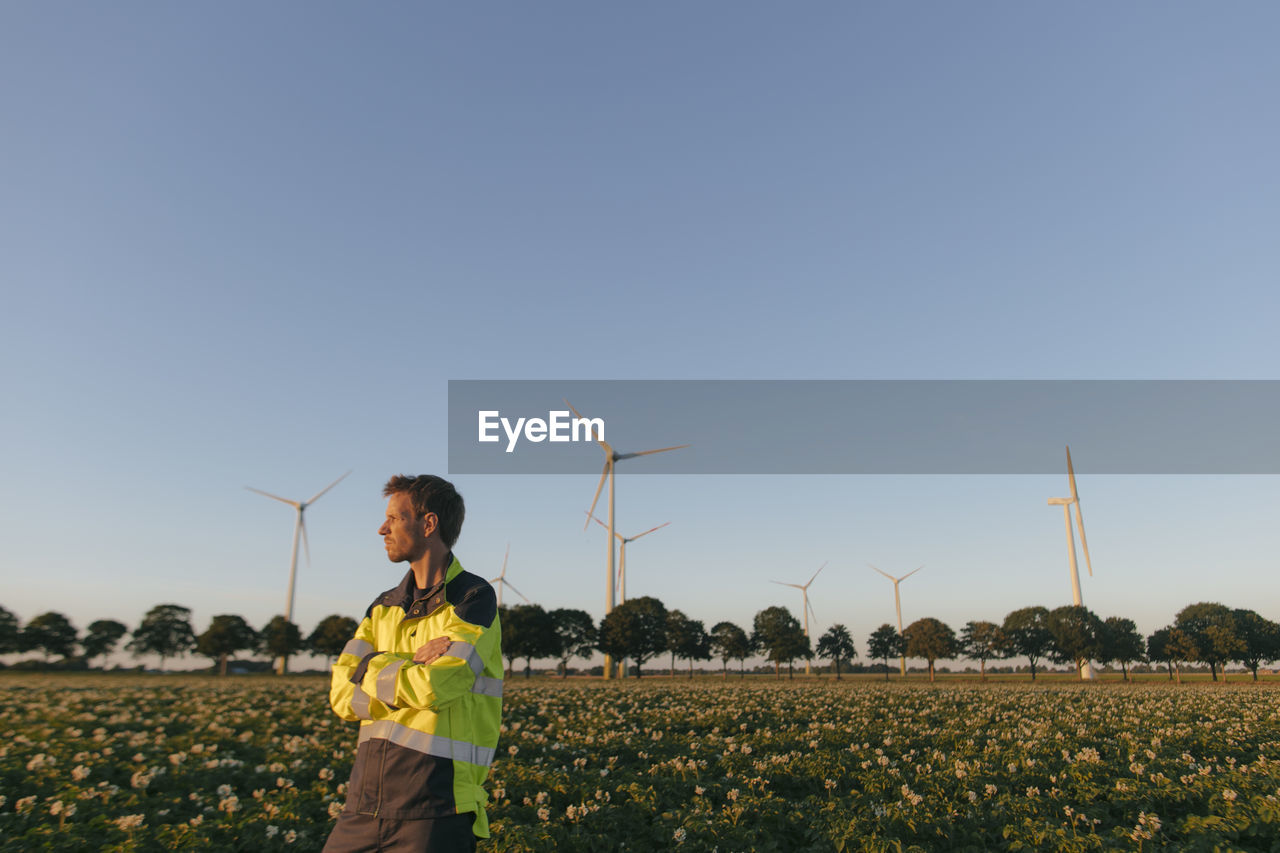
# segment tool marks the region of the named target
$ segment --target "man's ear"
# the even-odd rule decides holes
[[[424,527],[424,537],[429,538],[433,532],[437,530],[439,525],[438,516],[432,512],[425,513],[422,520]]]

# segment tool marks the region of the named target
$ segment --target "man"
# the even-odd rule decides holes
[[[466,512],[462,498],[448,481],[432,475],[391,477],[383,491],[388,500],[386,519],[379,531],[391,562],[408,562],[411,567],[398,586],[377,597],[333,667],[330,701],[335,712],[346,721],[361,720],[357,753],[348,787],[346,805],[324,848],[329,853],[364,851],[474,851],[477,837],[489,837],[483,785],[498,742],[503,672],[495,590],[483,579],[465,571],[452,553]]]

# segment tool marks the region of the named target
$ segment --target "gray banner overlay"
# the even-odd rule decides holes
[[[1280,474],[1280,380],[449,380],[448,404],[449,474],[598,474],[605,455],[581,424],[575,439],[567,400],[584,418],[604,420],[604,438],[619,455],[684,444],[692,446],[621,463],[627,474],[1051,474],[1065,471],[1064,446],[1070,445],[1076,474]],[[521,419],[546,421],[546,430],[516,428]],[[489,442],[479,441],[481,413],[487,414]]]

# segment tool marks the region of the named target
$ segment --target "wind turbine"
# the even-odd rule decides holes
[[[306,534],[304,514],[306,508],[348,476],[352,472],[350,470],[306,501],[294,501],[251,487],[244,487],[249,490],[289,505],[295,507],[297,511],[291,557],[287,604],[284,616],[287,622],[292,622],[299,539],[301,539],[306,553],[308,564],[310,563],[309,544]],[[287,670],[287,655],[277,659],[277,673],[284,674]]]
[[[504,585],[509,587],[527,603],[530,600],[525,596],[508,581],[505,578],[507,567],[507,560],[509,556],[509,542],[507,548],[504,558],[502,570],[499,576],[489,580],[491,584],[497,584],[497,603],[500,608],[502,605],[502,588]]]
[[[921,566],[914,570],[899,578],[895,578],[874,566],[870,566],[874,570],[888,578],[894,583],[895,603],[897,615],[899,636],[903,631],[902,617],[901,610],[899,588],[899,583],[903,580],[922,569],[925,566]],[[900,661],[901,675],[906,677],[906,665],[905,650],[904,650]]]
[[[1048,498],[1048,505],[1059,505],[1063,507],[1068,549],[1070,577],[1072,584],[1074,605],[1082,606],[1082,600],[1073,529],[1071,521],[1069,507],[1075,504],[1076,523],[1078,527],[1089,573],[1092,577],[1092,572],[1078,494],[1068,445],[1066,455],[1071,494],[1070,498]],[[1090,662],[1086,661],[1081,670],[1081,678],[1093,680],[1095,676]]]
[[[626,592],[625,557],[627,544],[672,523],[668,522],[631,537],[625,537],[615,531],[614,536],[620,541],[618,578],[619,594],[619,601],[626,601]],[[595,517],[590,517],[607,530],[607,525]]]
[[[809,616],[813,611],[807,596],[807,590],[817,576],[828,562],[824,562],[805,585],[772,581],[777,584],[801,589],[803,597],[804,625],[804,636],[809,639]],[[811,675],[811,659],[806,658],[806,675]],[[814,614],[814,619],[816,623],[816,614]]]
[[[601,436],[594,438],[604,451],[606,456],[602,474],[590,507],[587,512],[588,518],[584,525],[584,531],[588,527],[606,479],[609,483],[608,542],[606,615],[611,613],[616,601],[614,585],[615,569],[614,555],[615,521],[615,500],[614,471],[616,463],[623,460],[688,447],[688,444],[630,453],[619,453]],[[612,657],[606,654],[604,658],[604,679],[612,678]],[[564,402],[578,419],[583,420],[582,416],[566,399]]]

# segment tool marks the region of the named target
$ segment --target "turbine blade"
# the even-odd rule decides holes
[[[887,573],[883,571],[872,565],[868,564],[874,570],[887,578],[896,582],[897,580]]]
[[[604,522],[597,518],[588,511],[587,514],[591,520],[594,520],[598,524],[607,530],[609,526]]]
[[[510,547],[509,543],[507,543],[506,551],[504,555],[504,559],[502,569],[501,576],[505,578]]]
[[[783,585],[799,589],[804,589],[800,585],[789,583],[774,581],[770,581],[776,584]]]
[[[1092,570],[1082,517],[1080,504],[1077,499],[1075,506],[1077,526],[1080,532],[1081,544],[1086,558],[1086,562],[1090,576],[1092,577]]]
[[[305,516],[301,508],[299,511],[299,525],[308,567],[312,566],[309,548],[309,544],[305,522]]]
[[[291,500],[251,487],[244,487],[248,490],[273,499],[287,504],[296,508],[298,508],[299,502]]]
[[[320,497],[352,473],[352,469],[348,471],[328,486],[323,489],[307,501],[305,502],[308,504],[314,503]]]
[[[529,599],[509,582],[504,579],[501,580],[506,586],[510,588],[519,595],[523,599],[527,602],[529,602]]]
[[[815,630],[817,626],[816,613],[813,609],[811,604],[808,600],[806,595],[805,601],[805,605],[813,621]]]
[[[610,473],[611,459],[607,457],[591,506],[587,511],[588,519],[584,524],[584,531],[586,530],[593,516],[594,510],[605,482],[606,478]]]
[[[824,561],[824,562],[804,586],[804,589],[808,587],[827,564],[828,561]]]
[[[1066,448],[1066,453],[1071,493],[1071,498],[1078,501],[1078,495],[1075,477],[1071,460],[1069,445]]]
[[[664,527],[669,525],[672,522],[668,522],[650,529],[633,537],[631,537],[631,541],[634,541],[646,535]]]
[[[626,459],[663,452],[690,447],[690,444],[680,445],[631,453],[619,454],[615,458],[619,460]]]
[[[592,429],[590,432],[592,439],[602,446],[606,452],[612,455],[613,451],[612,447],[600,437],[599,438]],[[573,413],[576,418],[580,420],[586,420],[565,398],[561,398]]]
[[[898,581],[904,580],[917,572],[923,568],[923,565],[912,571],[898,579]]]

